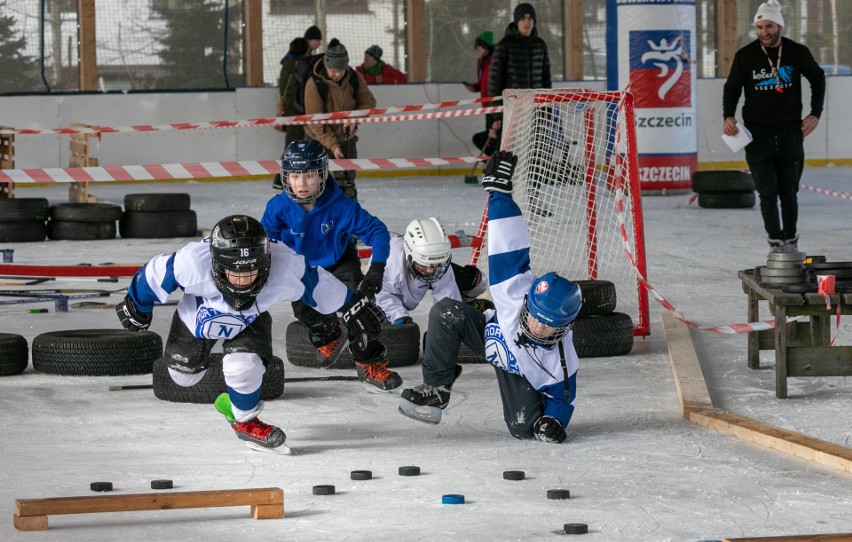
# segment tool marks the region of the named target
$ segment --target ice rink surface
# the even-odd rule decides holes
[[[124,541],[173,540],[559,540],[565,523],[588,523],[590,532],[578,540],[691,541],[737,537],[852,532],[852,476],[693,425],[682,418],[661,326],[661,307],[651,300],[651,336],[636,340],[632,353],[624,357],[580,359],[575,413],[566,444],[549,445],[512,439],[505,426],[492,367],[466,364],[441,423],[435,427],[406,418],[397,412],[398,397],[368,394],[359,382],[288,383],[282,398],[268,403],[261,419],[284,427],[294,455],[284,456],[247,450],[212,406],[161,402],[148,390],[107,391],[110,385],[151,383],[150,375],[123,377],[67,377],[39,374],[30,367],[21,375],[0,378],[0,540]],[[705,326],[746,322],[746,302],[736,272],[764,264],[768,250],[759,210],[710,210],[687,204],[689,194],[643,197],[649,280],[658,291],[689,318]],[[852,377],[790,378],[788,400],[776,399],[772,352],[761,352],[761,370],[746,368],[746,337],[691,332],[714,401],[718,407],[843,446],[852,447]],[[90,495],[89,482],[112,481],[117,495],[150,492],[150,479],[174,479],[175,492],[277,486],[285,491],[285,519],[252,521],[247,507],[51,516],[49,531],[23,533],[11,526],[15,499]],[[485,199],[483,190],[456,177],[409,177],[358,180],[360,203],[398,233],[414,218],[437,216],[449,232],[475,233]],[[90,191],[104,201],[122,204],[124,194],[138,192],[189,192],[202,230],[228,214],[243,213],[259,217],[273,193],[268,181],[122,185],[92,185]],[[189,239],[149,240],[119,239],[93,242],[52,241],[0,245],[14,250],[14,262],[23,264],[140,263],[183,246]],[[852,201],[802,190],[800,194],[800,250],[836,261],[852,261],[851,231]],[[119,328],[112,309],[74,309],[64,314],[45,304],[0,306],[0,332],[22,334],[30,344],[38,334],[52,330]],[[852,193],[851,168],[808,168],[802,183]],[[274,309],[275,353],[285,359],[284,329],[293,318],[288,304]],[[68,201],[65,185],[17,190],[17,197],[47,197],[52,204]],[[152,329],[166,339],[173,307],[158,307]],[[287,376],[354,375],[354,371],[320,371],[286,364]],[[126,279],[118,284],[62,281],[56,287],[117,289],[128,284]],[[420,365],[398,369],[408,387],[421,382]],[[335,484],[337,495],[315,497],[310,489],[317,484]],[[431,301],[427,298],[413,315],[423,331]],[[361,468],[374,471],[372,481],[351,481],[348,473]],[[396,471],[402,465],[421,466],[421,477],[400,477]],[[465,494],[465,505],[441,505],[442,494]],[[502,480],[504,470],[525,470],[528,479],[514,482]],[[570,500],[547,500],[547,489],[570,489]],[[852,344],[852,326],[843,320],[838,344]],[[47,314],[20,314],[20,309],[49,307]],[[456,249],[453,260],[466,262],[470,249]]]

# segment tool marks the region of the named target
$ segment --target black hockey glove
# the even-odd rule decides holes
[[[566,438],[566,434],[562,426],[558,420],[550,416],[543,416],[535,421],[533,428],[535,439],[543,442],[554,443],[562,443]]]
[[[362,348],[366,348],[367,343],[377,338],[381,331],[381,325],[385,318],[384,312],[362,292],[357,292],[349,302],[342,307],[342,318],[347,327],[350,337],[354,335],[361,344]]]
[[[132,331],[144,331],[148,329],[151,324],[153,313],[143,313],[138,311],[129,296],[125,296],[124,300],[115,306],[116,313],[123,327]]]
[[[369,296],[373,296],[381,291],[384,272],[386,264],[381,262],[372,262],[363,279],[357,289],[358,292],[363,293]]]
[[[484,313],[487,310],[495,310],[495,306],[493,302],[487,299],[473,299],[467,302],[467,303],[477,310]]]
[[[513,172],[517,162],[517,158],[511,151],[497,151],[490,159],[485,168],[482,183],[483,188],[487,191],[494,191],[504,193],[511,194],[513,186],[512,181]]]

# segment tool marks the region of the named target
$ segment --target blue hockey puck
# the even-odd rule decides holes
[[[461,504],[465,504],[465,499],[464,495],[458,494],[448,494],[442,496],[442,504],[452,505]]]

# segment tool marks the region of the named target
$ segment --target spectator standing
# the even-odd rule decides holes
[[[475,38],[474,47],[479,54],[477,61],[477,81],[465,83],[465,87],[472,92],[479,92],[482,98],[488,97],[488,78],[494,49],[493,40],[493,31],[485,30]],[[488,157],[499,148],[494,145],[498,139],[497,129],[492,128],[493,121],[490,116],[486,116],[485,130],[474,134],[472,140],[477,149]]]
[[[322,62],[316,63],[305,87],[304,99],[306,115],[375,108],[376,101],[363,76],[350,68],[348,52],[344,45],[335,38],[330,41]],[[331,124],[305,125],[307,137],[320,142],[334,159],[357,158],[357,125]],[[357,200],[357,191],[354,171],[335,172],[335,180],[347,196]]]
[[[521,3],[514,8],[513,21],[507,26],[504,37],[495,45],[488,82],[488,96],[501,96],[504,89],[531,89],[552,87],[550,64],[547,45],[538,35],[536,25],[537,21],[534,7],[528,3]],[[532,175],[529,181],[528,199],[530,212],[543,217],[552,216],[552,212],[544,208],[540,198],[540,187],[543,180],[537,175]],[[545,145],[535,146],[534,140],[534,148],[538,148],[544,155],[531,155],[530,160],[542,163],[553,159]],[[499,136],[502,128],[502,115],[496,115],[493,127],[497,129]],[[500,138],[495,147],[500,148]],[[539,168],[531,168],[537,172]]]
[[[735,117],[737,104],[743,88],[745,97],[742,113],[745,128],[752,133],[753,140],[745,147],[745,155],[759,194],[761,212],[771,252],[798,252],[798,209],[797,194],[804,164],[803,139],[816,130],[823,107],[825,92],[825,75],[806,46],[780,36],[784,23],[780,4],[775,0],[770,0],[760,5],[754,17],[757,40],[741,48],[735,55],[723,93],[724,134],[736,135],[739,131]],[[811,88],[810,113],[802,119],[802,75],[808,80]],[[780,199],[780,218],[778,207]]]
[[[320,29],[315,25],[311,25],[305,32],[303,36],[308,42],[309,49],[308,54],[314,54],[318,50],[322,43],[322,34]]]
[[[295,96],[297,91],[295,82],[292,76],[297,61],[309,52],[309,42],[304,38],[295,38],[290,44],[289,53],[282,59],[279,80],[279,98],[277,116],[291,116],[296,114],[294,107]],[[286,132],[285,146],[295,140],[304,139],[304,125],[276,125],[276,129],[282,130]]]
[[[381,60],[384,51],[377,45],[372,45],[365,51],[363,63],[355,69],[362,75],[368,84],[400,84],[407,83],[407,79],[406,75],[394,67]]]

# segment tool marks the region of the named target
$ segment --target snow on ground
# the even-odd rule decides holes
[[[242,446],[212,406],[161,402],[149,390],[109,392],[109,385],[150,383],[150,377],[62,377],[35,373],[30,366],[23,375],[0,378],[0,516],[0,540],[134,541],[151,540],[206,540],[237,536],[246,540],[534,540],[560,537],[563,523],[586,522],[591,532],[579,540],[684,541],[733,537],[852,532],[852,475],[755,446],[682,420],[660,322],[661,308],[651,301],[652,335],[637,340],[630,356],[581,360],[576,413],[563,446],[517,441],[506,430],[492,368],[467,364],[440,425],[431,426],[400,416],[395,397],[368,394],[358,382],[288,383],[283,398],[269,403],[261,418],[285,428],[294,456],[254,452]],[[687,204],[688,195],[644,198],[649,279],[659,292],[692,319],[704,325],[746,322],[746,301],[735,272],[764,263],[767,251],[759,210],[706,210]],[[760,371],[746,368],[746,337],[692,332],[716,406],[844,446],[852,447],[852,378],[789,378],[789,400],[775,399],[772,352],[762,352]],[[22,533],[11,526],[15,499],[88,494],[91,481],[113,481],[116,494],[150,492],[149,481],[169,477],[181,491],[280,486],[285,492],[285,520],[250,520],[247,508],[157,511],[49,517],[50,531]],[[360,179],[361,203],[398,232],[414,217],[439,216],[448,231],[475,232],[484,200],[482,189],[456,178]],[[92,192],[105,201],[121,203],[126,192],[189,192],[202,229],[231,213],[260,214],[272,192],[267,181],[92,186]],[[16,264],[141,263],[158,253],[175,250],[188,240],[114,240],[93,242],[52,241],[12,244]],[[850,261],[849,201],[805,191],[800,193],[800,248],[836,261]],[[112,310],[75,310],[57,314],[51,304],[0,306],[0,331],[32,338],[49,330],[120,327]],[[849,192],[852,170],[843,168],[807,169],[802,183]],[[275,309],[276,353],[285,358],[284,328],[293,319],[288,305]],[[65,186],[18,189],[18,197],[47,197],[53,204],[67,200]],[[173,307],[157,308],[152,330],[166,338]],[[288,377],[355,373],[306,369],[285,363]],[[127,285],[68,281],[62,287],[115,289]],[[408,386],[421,382],[419,365],[399,369]],[[335,484],[335,496],[313,496],[311,487],[318,484]],[[442,494],[464,493],[465,505],[441,505]],[[547,500],[546,490],[569,488],[571,500]],[[372,469],[373,481],[350,481],[350,470]],[[418,477],[399,477],[397,468],[417,464],[424,473]],[[526,470],[526,481],[503,481],[503,470]],[[840,344],[852,344],[847,316],[840,330]],[[48,314],[19,314],[11,311],[48,306]],[[427,302],[414,315],[425,329]],[[469,255],[460,248],[457,262]]]

